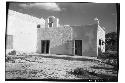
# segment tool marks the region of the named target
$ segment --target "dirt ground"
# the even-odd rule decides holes
[[[6,75],[6,79],[117,79],[117,71],[113,69],[113,66],[107,64],[101,63],[97,61],[91,60],[86,60],[66,59],[66,56],[65,59],[49,57],[37,56],[38,55],[16,56],[11,56],[13,55],[6,57],[6,69],[5,73]]]

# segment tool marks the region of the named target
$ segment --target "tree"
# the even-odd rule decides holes
[[[105,44],[106,48],[106,52],[108,50],[113,51],[117,51],[117,43],[118,39],[117,41],[118,37],[117,39],[117,33],[115,32],[110,32],[112,33],[107,33],[105,37],[106,39],[105,43],[106,42]]]

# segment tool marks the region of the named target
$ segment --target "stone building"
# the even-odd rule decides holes
[[[59,23],[59,19],[54,17],[55,16],[51,16],[44,20],[43,18],[40,19],[29,15],[20,13],[12,10],[9,10],[7,28],[7,35],[11,35],[13,36],[13,41],[11,41],[7,39],[8,43],[10,41],[12,44],[13,50],[27,52],[34,52],[42,54],[59,54],[59,55],[63,54],[70,55],[75,56],[73,55],[80,56],[98,56],[99,53],[104,52],[105,52],[105,33],[104,29],[100,27],[98,23],[93,24],[89,25],[74,26],[64,25],[60,25]],[[6,36],[8,37],[10,36]],[[8,44],[7,45],[8,47]]]
[[[63,54],[70,55],[87,56],[99,56],[97,55],[101,52],[105,52],[105,43],[104,45],[105,39],[105,33],[104,29],[103,29],[97,24],[77,26],[70,26],[66,25],[62,26],[59,24],[59,19],[54,17],[55,16],[50,16],[52,17],[48,17],[45,21],[45,28],[41,27],[38,27],[37,30],[37,53],[48,54]]]

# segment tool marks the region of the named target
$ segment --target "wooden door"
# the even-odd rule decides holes
[[[48,54],[49,52],[50,40],[41,40],[41,53]]]
[[[82,40],[75,40],[75,55],[82,56]]]

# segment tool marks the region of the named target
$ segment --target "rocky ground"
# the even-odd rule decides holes
[[[95,60],[90,60],[82,59],[84,60],[70,59],[62,58],[44,57],[42,55],[40,56],[34,55],[18,56],[14,56],[10,55],[6,57],[6,79],[117,79],[117,70],[115,70],[114,71],[113,66],[103,63],[100,62]],[[59,56],[61,56],[60,54]]]

